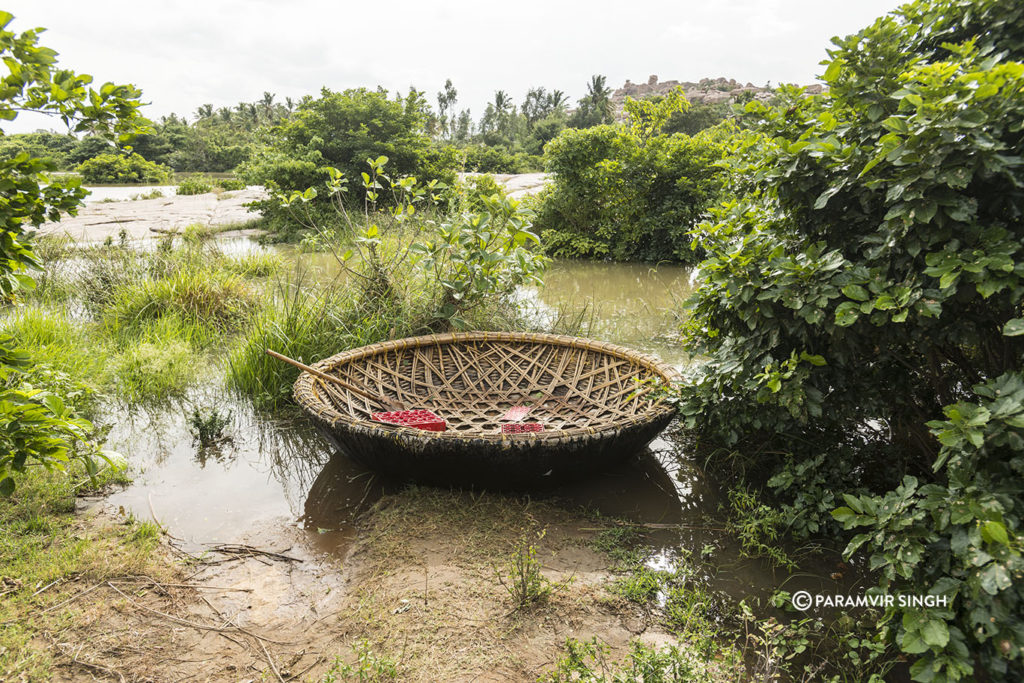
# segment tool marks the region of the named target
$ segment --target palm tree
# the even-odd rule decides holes
[[[196,115],[199,120],[203,120],[208,119],[213,117],[214,111],[212,104],[204,104],[196,109]]]
[[[262,98],[258,103],[263,121],[271,124],[275,118],[275,106],[274,102],[275,94],[265,91]]]
[[[528,130],[531,130],[535,122],[548,114],[548,96],[544,87],[538,87],[529,89],[521,107],[521,111],[525,117]]]
[[[592,110],[599,115],[601,123],[610,123],[613,119],[613,112],[611,98],[612,90],[606,86],[606,77],[602,75],[593,75],[590,82],[587,87],[588,91],[586,97]]]
[[[499,118],[508,112],[512,104],[512,100],[505,91],[501,90],[495,91],[494,106],[495,113]]]
[[[563,111],[567,108],[568,102],[568,98],[564,92],[557,89],[548,94],[546,106],[549,112],[552,113]]]

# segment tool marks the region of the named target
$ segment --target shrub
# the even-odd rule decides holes
[[[262,185],[285,194],[322,186],[330,178],[327,167],[338,169],[353,188],[360,187],[347,198],[356,205],[365,199],[359,175],[366,169],[366,160],[383,156],[390,160],[389,170],[395,178],[416,173],[423,182],[431,179],[421,172],[420,164],[430,147],[425,130],[427,106],[421,95],[413,91],[404,99],[390,99],[384,90],[353,89],[338,93],[324,88],[319,98],[304,100],[294,115],[272,129],[266,145],[256,150],[251,159],[240,166],[237,172],[246,183]],[[292,217],[272,197],[252,204],[270,219],[268,226],[272,231],[288,231]],[[324,193],[312,203],[322,209],[328,209],[328,194]]]
[[[495,574],[498,581],[511,597],[515,608],[520,610],[546,601],[556,586],[541,573],[542,564],[537,557],[537,546],[524,539],[518,542],[508,557],[503,567],[495,568]],[[540,532],[537,536],[538,541],[544,538],[545,532]]]
[[[150,400],[160,400],[182,395],[185,389],[195,376],[195,357],[189,344],[171,335],[156,332],[143,336],[144,341],[130,345],[113,363],[113,369],[118,382],[119,393],[128,401],[135,402]]]
[[[723,679],[722,669],[732,669],[731,673],[738,674],[740,669],[732,654],[729,661],[710,663],[707,658],[674,645],[666,645],[659,648],[636,641],[630,642],[630,652],[625,661],[617,664],[609,660],[609,647],[596,638],[583,642],[570,638],[566,640],[564,656],[557,662],[554,669],[547,672],[538,679],[542,683],[625,683],[633,681],[642,681],[650,683],[685,681],[705,683]]]
[[[503,187],[489,174],[480,174],[466,177],[455,185],[452,193],[455,205],[465,210],[476,211],[484,207],[483,198],[496,196],[500,198],[505,198],[506,194]]]
[[[166,182],[170,179],[171,168],[148,161],[138,154],[127,155],[115,153],[104,153],[82,162],[75,170],[82,176],[84,182],[91,183],[121,183],[125,184],[158,183]]]
[[[464,159],[464,169],[469,172],[507,174],[514,174],[538,172],[543,170],[544,163],[541,157],[523,152],[512,152],[503,147],[482,145],[469,145],[459,150]]]
[[[120,333],[134,334],[148,321],[170,315],[195,328],[200,337],[216,338],[218,333],[236,328],[244,317],[255,308],[255,294],[241,277],[224,270],[190,264],[177,268],[166,276],[145,279],[122,286],[114,292],[103,319],[109,328]]]
[[[227,191],[236,191],[243,190],[247,187],[243,180],[235,178],[217,178],[213,180],[215,186]]]
[[[709,452],[711,466],[738,465],[767,486],[801,534],[838,534],[850,541],[845,554],[865,553],[883,591],[936,595],[951,600],[946,609],[891,608],[884,625],[887,642],[908,656],[915,681],[945,681],[985,677],[1013,680],[1024,678],[1024,589],[1019,581],[1024,490],[1020,487],[1024,446],[1024,318],[1024,178],[1019,160],[1024,153],[1024,5],[994,1],[921,0],[905,6],[854,36],[837,40],[824,74],[829,93],[807,98],[796,88],[781,89],[777,106],[748,102],[744,119],[757,129],[734,163],[739,200],[727,203],[699,233],[699,243],[711,256],[701,265],[702,283],[693,299],[688,334],[691,351],[709,359],[682,389],[682,413]],[[832,513],[845,529],[863,531],[851,539],[832,522],[818,501],[841,498],[846,504]]]
[[[221,413],[219,409],[214,407],[201,410],[196,406],[189,416],[188,420],[194,440],[201,449],[207,449],[215,446],[229,439],[225,434],[225,429],[231,422],[231,413]]]
[[[621,260],[665,260],[691,263],[698,257],[691,247],[689,232],[719,195],[723,182],[723,171],[714,164],[725,155],[724,132],[706,132],[693,137],[678,135],[653,135],[646,140],[630,129],[620,126],[598,126],[586,129],[568,129],[546,146],[547,169],[555,174],[553,184],[541,195],[536,226],[541,233],[549,254],[561,257],[611,257]]]
[[[0,53],[9,73],[0,92],[0,118],[10,121],[26,110],[57,114],[76,132],[92,130],[109,137],[130,137],[137,127],[140,92],[133,87],[108,83],[95,90],[89,86],[93,77],[57,67],[52,49],[37,45],[42,28],[17,34],[6,29],[14,18],[9,12],[0,12]],[[92,425],[80,418],[62,397],[26,382],[24,371],[31,361],[30,355],[14,347],[11,337],[0,334],[0,495],[10,495],[15,489],[15,476],[23,476],[28,466],[39,465],[64,471],[71,460],[79,459],[91,478],[97,471]],[[57,167],[52,159],[36,157],[23,150],[10,158],[0,159],[0,305],[7,304],[36,285],[27,271],[40,268],[28,236],[30,229],[60,218],[61,214],[75,212],[86,194],[78,179],[51,178],[46,175]]]
[[[194,195],[208,193],[213,191],[214,185],[209,179],[202,176],[189,176],[181,180],[178,184],[176,190],[176,195]]]

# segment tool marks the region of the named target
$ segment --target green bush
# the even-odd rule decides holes
[[[161,183],[166,182],[170,179],[171,169],[165,166],[148,161],[138,154],[125,155],[114,153],[104,153],[82,162],[76,169],[86,183],[116,183],[120,184],[149,183]]]
[[[501,146],[478,145],[465,146],[459,150],[464,158],[464,169],[469,172],[507,174],[517,174],[543,171],[543,161],[541,157],[523,152],[512,152]]]
[[[31,376],[31,354],[14,347],[14,340],[4,333],[0,337],[0,495],[10,495],[15,489],[15,477],[23,477],[28,467],[37,466],[66,471],[71,462],[78,459],[91,477],[98,471],[95,456],[100,455],[93,441],[93,426],[78,416],[68,402]],[[140,91],[131,86],[108,83],[97,89],[90,88],[92,77],[56,67],[53,50],[37,44],[42,29],[32,29],[19,34],[6,29],[15,17],[7,12],[0,12],[0,53],[9,72],[0,91],[0,118],[9,121],[28,110],[59,115],[77,132],[92,130],[111,138],[122,137],[127,140],[137,128]],[[29,272],[41,267],[32,249],[31,229],[77,210],[86,194],[78,179],[51,178],[48,174],[57,168],[53,158],[35,156],[24,150],[9,158],[0,158],[0,305],[8,304],[36,286]]]
[[[707,253],[687,332],[691,351],[708,359],[682,388],[682,414],[708,451],[711,468],[740,468],[788,513],[793,531],[802,536],[834,534],[850,542],[845,555],[864,554],[883,591],[940,595],[951,601],[946,608],[892,607],[883,626],[888,643],[912,660],[911,675],[918,681],[1024,678],[1024,588],[1020,555],[1024,496],[1024,219],[1024,62],[1024,5],[993,0],[918,0],[835,45],[825,71],[828,93],[808,98],[797,88],[781,89],[777,106],[748,102],[744,119],[756,129],[733,164],[739,200],[727,203],[697,235]]]
[[[202,176],[189,176],[179,181],[176,190],[176,195],[195,195],[208,193],[213,191],[214,185],[210,180]]]
[[[647,139],[625,126],[606,126],[566,130],[546,146],[547,169],[555,175],[552,185],[542,196],[535,227],[541,231],[548,253],[561,257],[612,257],[619,260],[667,260],[688,263],[697,259],[688,234],[713,201],[719,199],[724,173],[715,164],[725,156],[728,131],[707,131],[693,137],[681,135],[652,135]]]
[[[226,269],[191,265],[185,265],[164,276],[149,278],[125,284],[114,291],[104,314],[104,321],[112,332],[134,334],[148,322],[171,314],[195,329],[196,341],[202,343],[206,338],[215,339],[222,333],[236,328],[255,307],[255,296],[253,291],[240,275],[233,274]]]
[[[365,196],[360,179],[368,158],[386,157],[389,161],[389,171],[394,178],[416,173],[423,182],[431,179],[421,172],[421,161],[428,153],[430,142],[426,134],[427,106],[421,95],[413,91],[405,99],[390,99],[384,90],[353,89],[338,93],[324,88],[319,98],[304,100],[294,115],[273,128],[267,144],[255,151],[252,158],[238,168],[239,176],[248,184],[258,184],[286,194],[312,187],[323,188],[323,183],[329,179],[327,167],[338,169],[353,189],[347,200],[359,204]],[[274,198],[253,203],[269,219],[268,228],[275,231],[287,230],[295,222]],[[327,192],[313,201],[313,211],[329,208]]]
[[[215,186],[227,191],[236,191],[243,190],[247,187],[243,180],[235,178],[218,178],[213,181]]]

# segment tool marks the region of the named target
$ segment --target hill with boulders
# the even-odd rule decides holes
[[[682,87],[688,100],[693,104],[703,103],[708,104],[736,101],[745,93],[751,93],[754,100],[766,100],[772,97],[775,88],[767,86],[756,86],[749,82],[743,84],[734,79],[718,78],[705,78],[697,82],[679,81],[675,80],[659,81],[658,75],[650,75],[646,83],[637,83],[627,80],[623,86],[612,93],[611,98],[617,111],[621,111],[626,98],[641,99],[666,94],[677,87]],[[817,94],[823,92],[823,86],[819,84],[804,86],[806,94]]]

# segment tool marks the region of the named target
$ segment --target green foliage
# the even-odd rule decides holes
[[[688,108],[673,112],[662,128],[664,134],[680,133],[693,136],[703,130],[714,127],[726,119],[731,117],[733,105],[729,102],[719,102],[711,103],[697,102]]]
[[[421,187],[414,176],[393,179],[382,172],[389,159],[383,156],[367,160],[371,170],[361,174],[364,200],[363,227],[357,226],[345,208],[343,196],[347,191],[347,180],[338,169],[327,168],[331,178],[326,185],[346,234],[355,248],[333,252],[340,267],[358,283],[369,301],[389,301],[397,297],[395,276],[398,268],[408,263],[413,269],[412,278],[420,278],[441,295],[432,303],[433,311],[429,324],[431,328],[469,328],[472,315],[492,302],[508,303],[522,284],[538,284],[547,260],[539,251],[540,239],[531,231],[530,214],[517,202],[498,194],[475,197],[480,210],[450,214],[439,225],[431,218],[423,218],[423,209],[435,208],[445,187],[433,181]],[[283,208],[303,208],[318,197],[317,188],[274,198]],[[332,245],[338,234],[332,229],[317,225],[312,214],[305,214],[318,237],[307,244],[311,249]],[[402,242],[400,238],[389,255],[384,252],[386,233],[395,233],[411,221],[416,221],[418,230],[412,231],[414,241]],[[387,209],[377,205],[387,201]]]
[[[781,620],[773,616],[765,618],[763,612],[756,614],[744,600],[739,605],[739,616],[742,620],[749,675],[755,680],[823,680],[831,683],[854,682],[881,683],[896,664],[893,648],[887,644],[887,629],[878,627],[880,610],[868,609],[856,615],[842,614],[835,618],[809,617]],[[785,591],[778,591],[770,598],[773,607],[791,606],[791,594]]]
[[[92,424],[77,415],[58,395],[22,382],[13,381],[12,367],[28,358],[27,353],[13,352],[0,357],[7,373],[0,388],[0,496],[9,496],[15,491],[15,475],[23,475],[31,464],[39,464],[48,468],[64,470],[74,458],[83,462],[89,475],[95,475],[99,468],[97,461],[106,457],[90,440],[94,431]],[[0,342],[10,343],[10,338],[0,337]]]
[[[515,609],[522,610],[547,601],[556,586],[542,574],[542,563],[537,557],[537,546],[525,539],[521,539],[516,545],[505,562],[503,567],[495,568],[495,575],[498,581],[511,597]],[[542,540],[546,532],[542,531],[537,533],[537,541]]]
[[[458,149],[464,160],[464,170],[468,172],[505,174],[516,174],[543,171],[543,160],[535,154],[509,151],[506,147],[475,144]]]
[[[946,609],[896,608],[890,612],[890,638],[912,662],[911,675],[920,682],[961,680],[983,675],[1014,680],[1023,676],[1019,549],[1021,450],[1019,386],[1024,350],[1019,334],[1024,303],[1024,134],[1024,6],[996,1],[918,0],[835,45],[824,73],[829,92],[806,98],[798,89],[781,88],[777,105],[749,102],[744,121],[753,128],[731,163],[739,199],[724,204],[695,236],[707,254],[687,331],[691,351],[708,359],[682,388],[681,412],[708,451],[711,467],[737,466],[769,484],[798,532],[847,535],[825,513],[820,500],[846,501],[834,514],[845,529],[866,528],[846,550],[868,554],[881,588],[955,597]]]
[[[609,661],[609,647],[595,637],[588,641],[580,641],[570,638],[565,642],[565,653],[552,670],[537,679],[544,683],[624,683],[642,680],[646,683],[708,682],[719,680],[707,660],[675,645],[668,645],[658,648],[636,641],[631,642],[629,655],[625,661],[617,664]]]
[[[415,265],[439,284],[444,293],[436,308],[436,317],[451,326],[466,328],[471,315],[489,302],[497,300],[509,301],[521,285],[528,284],[539,285],[548,260],[535,247],[540,245],[540,240],[530,229],[530,217],[516,201],[492,195],[478,197],[482,210],[455,216],[441,223],[433,236],[413,244],[409,250],[416,256]]]
[[[0,138],[0,158],[11,159],[23,152],[32,157],[49,159],[58,168],[64,168],[68,166],[69,156],[79,143],[73,135],[48,132],[36,132],[23,134],[5,135]]]
[[[215,407],[200,411],[200,407],[195,407],[189,417],[189,424],[195,440],[201,448],[209,448],[223,442],[226,438],[224,431],[231,421],[231,413],[223,414]]]
[[[356,661],[351,664],[346,663],[338,657],[322,678],[322,683],[335,683],[339,681],[358,681],[362,683],[377,683],[388,681],[398,680],[399,666],[395,661],[387,657],[381,657],[374,652],[370,643],[365,639],[361,639],[352,646]]]
[[[178,183],[176,190],[176,195],[195,195],[213,192],[214,185],[211,181],[202,176],[190,176],[181,179]]]
[[[774,566],[780,566],[792,570],[797,570],[797,564],[781,545],[781,539],[785,532],[789,518],[784,511],[774,508],[759,501],[756,495],[747,489],[737,487],[728,492],[730,514],[726,522],[726,531],[740,542],[742,554],[748,557],[765,557]]]
[[[726,153],[725,134],[713,130],[694,137],[654,134],[655,118],[642,118],[631,129],[620,126],[599,126],[582,130],[568,129],[546,147],[547,169],[555,174],[551,188],[543,194],[536,222],[550,254],[561,257],[612,257],[619,260],[666,260],[692,263],[698,255],[691,247],[690,229],[720,195],[724,173],[715,165]],[[636,115],[663,118],[657,108]]]
[[[38,45],[39,28],[19,34],[6,30],[14,16],[0,11],[0,52],[8,69],[0,93],[0,120],[14,120],[21,111],[29,110],[55,114],[76,131],[98,130],[126,141],[135,130],[140,93],[136,88],[106,83],[97,90],[90,88],[91,77],[56,68],[55,51]],[[14,489],[14,474],[22,474],[31,463],[64,470],[71,459],[81,459],[91,477],[98,470],[94,456],[100,454],[96,446],[87,440],[93,430],[89,423],[76,416],[74,410],[59,396],[25,382],[24,373],[30,357],[24,352],[13,349],[12,338],[0,335],[0,420],[4,424],[0,441],[0,493],[9,495]],[[76,210],[85,194],[78,180],[51,179],[46,173],[55,169],[55,161],[21,152],[0,163],[0,305],[13,299],[20,291],[34,289],[35,283],[26,271],[40,267],[26,237],[26,230]]]
[[[80,174],[84,182],[91,183],[134,184],[167,182],[170,178],[171,169],[147,160],[138,154],[125,155],[117,153],[105,153],[82,162],[74,169]]]
[[[975,401],[962,401],[945,409],[946,419],[927,423],[941,446],[933,468],[946,475],[936,483],[922,484],[910,474],[893,490],[882,495],[844,494],[846,504],[831,513],[846,529],[867,528],[852,538],[844,554],[848,557],[860,549],[869,554],[870,567],[881,574],[880,584],[892,593],[915,593],[946,597],[948,606],[928,609],[916,607],[895,609],[889,614],[902,652],[920,656],[911,671],[920,680],[971,678],[974,670],[969,652],[983,646],[990,657],[981,661],[989,674],[1011,675],[1020,665],[1024,643],[1024,592],[1019,581],[1024,574],[1022,514],[1024,510],[1024,383],[1023,373],[1011,373],[974,387]]]
[[[644,145],[650,138],[661,133],[664,127],[675,114],[688,111],[690,106],[682,88],[678,86],[671,91],[667,95],[639,100],[627,96],[624,107],[630,132]]]
[[[428,150],[429,140],[425,132],[426,104],[419,92],[411,91],[407,97],[391,100],[383,90],[353,89],[338,93],[324,88],[319,98],[303,100],[294,115],[272,129],[264,144],[239,170],[241,177],[250,184],[260,184],[285,194],[317,186],[330,179],[328,168],[336,168],[347,181],[355,185],[364,171],[367,158],[386,157],[392,174],[405,175],[418,172],[421,159]],[[287,212],[272,198],[254,204],[278,223],[288,217]],[[331,197],[326,194],[317,202],[326,207]]]
[[[226,191],[236,191],[243,190],[247,187],[243,180],[236,178],[215,178],[213,180],[214,186]]]

